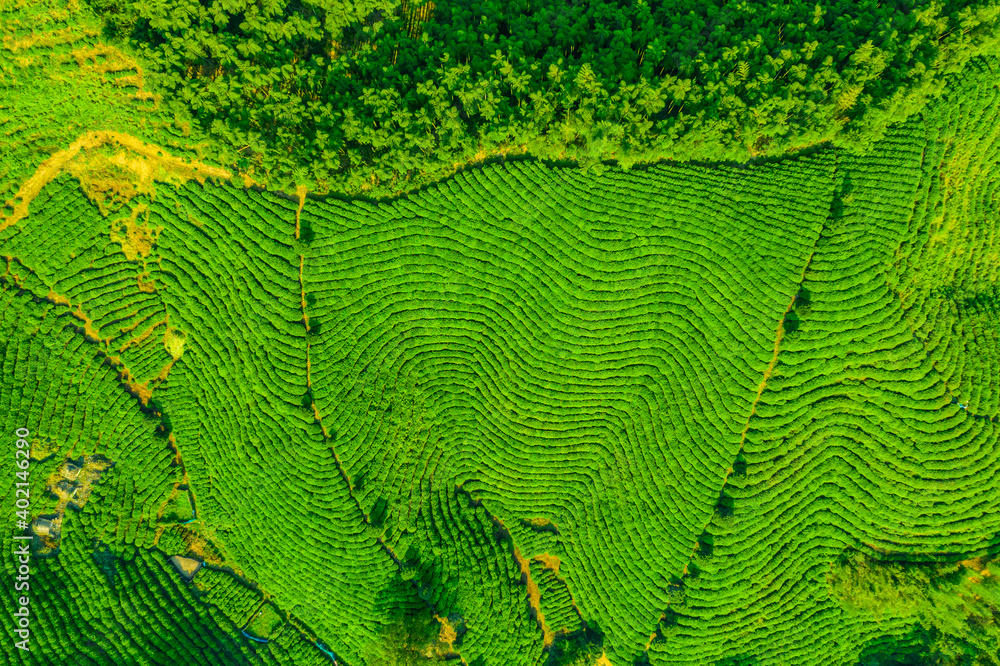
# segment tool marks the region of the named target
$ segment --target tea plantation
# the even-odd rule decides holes
[[[44,122],[0,116],[10,144],[0,181],[9,200],[0,217],[0,394],[2,543],[0,664],[79,665],[406,664],[641,666],[768,664],[1000,664],[1000,313],[1000,58],[972,57],[933,100],[862,149],[823,142],[783,155],[742,162],[657,161],[635,168],[599,163],[587,169],[521,157],[458,168],[454,176],[387,198],[277,191],[197,158],[196,138],[143,94],[142,81],[107,82],[137,64],[94,72],[108,53],[60,59],[58,46],[7,41],[34,60],[4,72],[46,71],[55,89],[77,76],[107,108],[104,130],[85,118],[62,138]],[[31,544],[30,589],[17,591],[19,546]],[[30,593],[30,650],[19,649],[18,614]],[[31,133],[55,144],[47,156],[24,148]],[[148,110],[151,129],[140,140],[125,130]],[[44,108],[27,94],[8,109]]]

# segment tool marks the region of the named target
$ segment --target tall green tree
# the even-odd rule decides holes
[[[948,664],[1000,664],[1000,581],[997,576],[1000,571],[1000,561],[980,559],[945,565],[881,562],[855,552],[835,565],[828,578],[831,594],[850,614],[864,613],[873,615],[877,618],[911,618],[931,631],[932,638],[928,653]]]
[[[159,82],[228,148],[226,159],[243,171],[278,188],[305,184],[317,190],[398,192],[453,171],[456,164],[513,151],[589,164],[611,159],[625,165],[662,159],[743,160],[831,140],[863,150],[890,124],[915,114],[942,89],[946,76],[977,55],[998,53],[1000,6],[985,0],[864,0],[776,3],[754,0],[587,1],[481,0],[306,0],[90,0],[107,22],[108,32],[131,40],[159,73]]]

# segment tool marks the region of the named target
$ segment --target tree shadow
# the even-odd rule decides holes
[[[855,666],[922,666],[939,663],[934,657],[928,647],[933,638],[933,633],[919,625],[915,625],[910,631],[902,635],[888,635],[877,637],[864,645]]]

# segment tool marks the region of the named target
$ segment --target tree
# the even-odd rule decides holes
[[[849,614],[869,613],[877,619],[890,618],[910,618],[930,630],[929,652],[938,656],[947,664],[1000,665],[1000,582],[994,572],[1000,572],[1000,560],[972,559],[957,563],[933,564],[880,561],[859,553],[851,553],[833,566],[828,577],[830,593]]]
[[[368,644],[361,653],[369,666],[416,666],[438,661],[436,650],[439,625],[428,612],[413,612],[399,616],[380,630],[375,640]]]

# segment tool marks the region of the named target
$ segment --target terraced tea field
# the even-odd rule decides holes
[[[644,169],[587,171],[516,160],[474,169],[405,197],[380,201],[265,192],[156,153],[161,172],[128,196],[97,198],[85,162],[98,152],[126,169],[137,146],[115,140],[68,156],[0,224],[0,415],[5,433],[30,430],[34,534],[55,515],[32,577],[32,652],[2,652],[11,664],[392,664],[451,657],[471,665],[556,663],[575,643],[590,643],[590,664],[854,664],[885,646],[918,643],[914,614],[845,609],[827,585],[832,564],[852,549],[887,560],[965,561],[995,556],[1000,545],[1000,350],[998,342],[1000,99],[996,60],[976,60],[940,102],[860,155],[823,147],[755,165],[663,164]],[[205,563],[190,577],[169,564],[175,554]],[[13,523],[14,491],[4,484],[0,499]],[[89,479],[84,498],[67,499],[79,477]],[[2,594],[5,618],[17,602]]]

